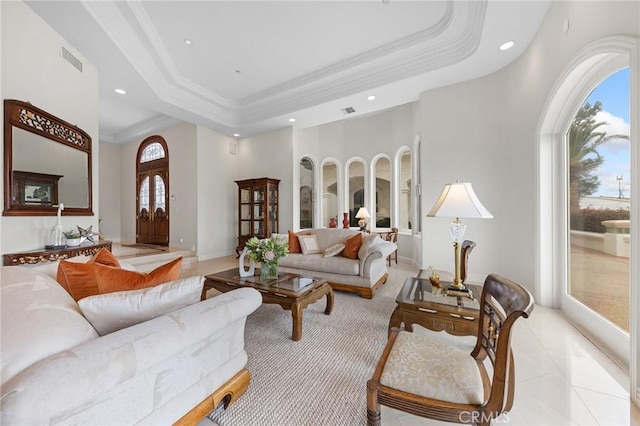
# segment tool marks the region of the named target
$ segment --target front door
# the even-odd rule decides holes
[[[168,189],[169,175],[167,152],[164,140],[159,141],[149,138],[141,144],[138,160],[136,186],[136,243],[169,246],[169,193]]]

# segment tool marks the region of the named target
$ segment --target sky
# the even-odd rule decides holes
[[[630,130],[629,119],[629,68],[627,67],[611,75],[593,90],[585,101],[592,105],[597,101],[602,102],[602,110],[596,117],[596,121],[609,123],[600,127],[597,131],[605,131],[609,135],[618,134],[629,135]],[[601,182],[599,190],[591,196],[601,196],[618,197],[620,187],[625,198],[629,197],[630,175],[630,156],[628,139],[614,139],[600,146],[597,151],[606,159],[597,173]],[[617,176],[622,176],[622,181],[617,180]]]

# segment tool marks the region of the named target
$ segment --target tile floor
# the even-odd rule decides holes
[[[512,341],[516,363],[516,391],[514,409],[500,418],[493,424],[526,425],[640,425],[640,409],[630,402],[628,390],[629,386],[629,376],[615,364],[566,321],[558,310],[537,306],[529,319],[521,319],[516,323]],[[401,262],[390,267],[388,282],[382,286],[377,294],[395,298],[406,277],[417,275],[418,269]],[[406,414],[383,406],[382,411],[383,426],[415,426],[447,424]],[[203,275],[238,266],[235,255],[196,263],[182,273],[186,276]]]

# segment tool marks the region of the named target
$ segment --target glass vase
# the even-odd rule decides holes
[[[262,263],[260,270],[260,276],[262,281],[267,281],[277,279],[278,275],[278,262],[271,262],[269,263]]]

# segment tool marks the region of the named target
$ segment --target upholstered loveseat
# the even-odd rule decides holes
[[[24,267],[2,267],[0,283],[2,327],[1,334],[2,354],[0,423],[8,425],[63,424],[106,424],[110,425],[196,423],[223,399],[226,404],[236,399],[248,386],[249,374],[245,367],[247,357],[244,347],[244,329],[246,317],[261,304],[261,295],[253,289],[243,288],[199,302],[199,294],[195,303],[158,317],[100,336],[82,314],[78,304],[50,275]]]
[[[321,252],[316,254],[290,253],[279,262],[279,271],[313,276],[327,279],[334,290],[348,291],[357,293],[366,298],[373,298],[375,292],[386,280],[388,276],[388,271],[386,262],[387,256],[397,248],[394,244],[383,240],[376,234],[362,233],[362,244],[359,248],[355,260],[339,254],[329,257],[322,252],[332,246],[345,242],[349,238],[361,232],[357,230],[332,228],[318,228],[302,231],[298,235],[315,235],[319,248]]]

